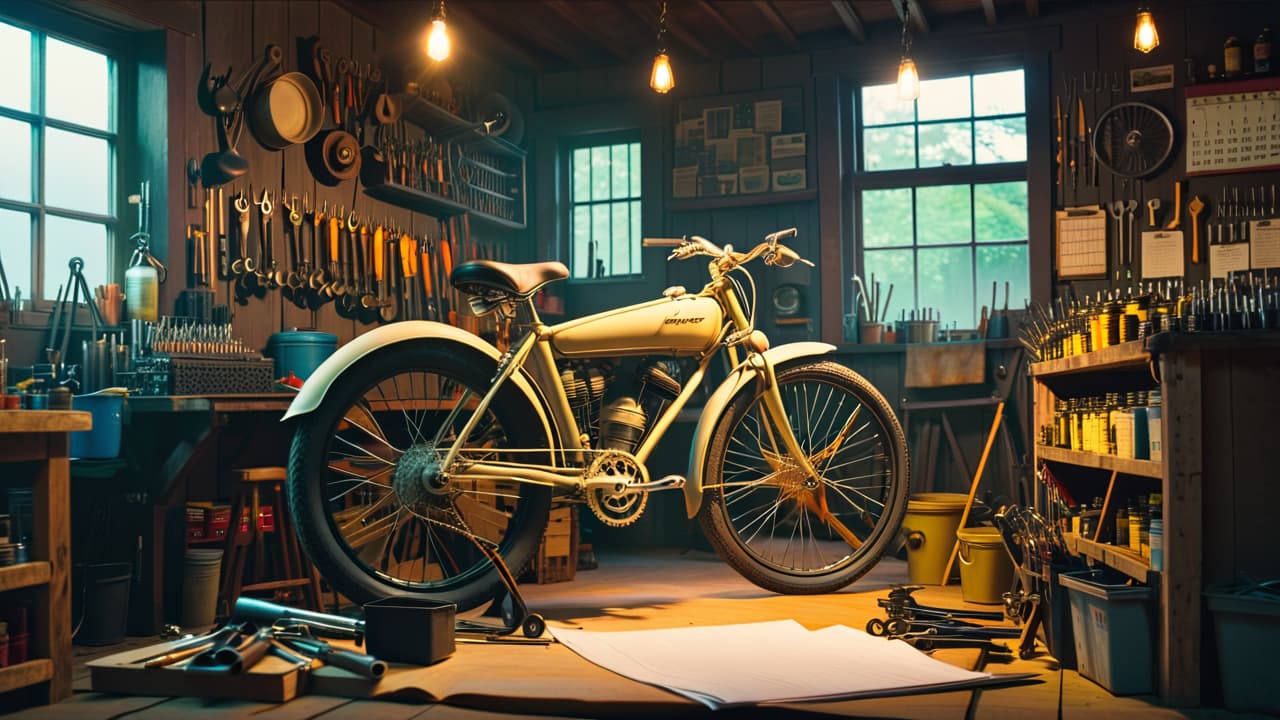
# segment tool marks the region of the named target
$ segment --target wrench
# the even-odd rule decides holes
[[[275,262],[271,236],[271,219],[274,209],[269,190],[264,188],[261,199],[255,203],[259,209],[259,269],[257,276],[259,283],[272,288],[275,275]]]
[[[238,212],[239,248],[239,257],[232,262],[232,271],[234,275],[239,275],[256,270],[256,262],[248,256],[248,239],[250,214],[249,210],[250,206],[249,201],[242,190],[233,200],[234,209]]]
[[[1147,204],[1146,202],[1149,218],[1149,227],[1153,228],[1153,229],[1158,227],[1158,222],[1156,216],[1156,212],[1161,206],[1161,202],[1159,198],[1148,199]]]
[[[1129,229],[1126,245],[1125,264],[1131,267],[1133,259],[1133,245],[1135,230],[1135,214],[1139,204],[1137,200],[1131,199],[1125,204],[1125,208]]]

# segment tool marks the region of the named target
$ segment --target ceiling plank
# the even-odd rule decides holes
[[[848,0],[832,0],[832,6],[851,36],[859,42],[866,42],[866,29],[861,19]]]
[[[795,34],[773,4],[767,0],[756,0],[755,4],[760,10],[788,49],[796,49],[797,39]]]
[[[1026,0],[1025,3],[1028,17],[1039,17],[1040,13],[1040,4],[1039,0]]]
[[[677,24],[668,23],[668,32],[701,58],[705,60],[713,58],[713,53],[693,35]],[[649,11],[645,3],[631,2],[624,0],[618,0],[618,4],[625,8],[648,25],[651,30],[656,33],[659,29],[657,15]]]
[[[982,4],[987,26],[994,26],[998,23],[994,0],[982,0]]]
[[[904,20],[907,6],[910,8],[910,18],[913,28],[917,31],[923,33],[927,33],[930,29],[928,21],[918,0],[893,0],[892,3],[900,21]]]
[[[706,0],[697,0],[697,4],[732,38],[751,53],[757,55],[761,54],[756,44],[744,35],[717,9]]]
[[[521,30],[520,37],[529,42],[533,43],[558,57],[581,67],[585,67],[587,58],[582,49],[571,43],[567,42],[560,36],[546,29],[541,23],[531,22],[518,23]],[[471,9],[464,5],[460,6],[451,6],[448,12],[451,16],[455,16],[466,21],[469,27],[484,24],[481,19],[473,13]]]
[[[565,0],[544,0],[543,5],[547,7],[558,16],[582,33],[614,57],[620,60],[628,60],[627,55],[617,47],[615,43],[601,33],[595,25],[584,18]]]

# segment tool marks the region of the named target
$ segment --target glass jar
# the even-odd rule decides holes
[[[1233,35],[1228,37],[1224,44],[1224,61],[1223,76],[1229,78],[1236,77],[1242,73],[1242,48],[1239,39]]]

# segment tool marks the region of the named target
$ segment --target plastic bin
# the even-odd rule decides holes
[[[79,619],[80,624],[73,637],[76,645],[95,646],[116,644],[124,640],[127,633],[128,610],[131,570],[130,563],[106,563],[97,565],[75,566],[73,579],[79,581],[79,587],[73,588],[73,600],[80,606],[73,611],[73,618]]]
[[[956,535],[968,496],[962,493],[919,493],[909,498],[903,522],[903,531],[906,535],[909,577],[911,584],[941,584],[948,560],[956,542]]]
[[[1257,585],[1231,590],[1206,591],[1204,595],[1213,614],[1224,705],[1229,710],[1280,714],[1280,687],[1275,680],[1274,649],[1280,642],[1280,582],[1273,582],[1270,587]]]
[[[963,601],[981,604],[1003,604],[1003,594],[1011,590],[1013,582],[1014,568],[999,529],[992,527],[959,528],[956,532],[960,547],[958,557],[960,568]]]
[[[455,627],[456,605],[415,598],[401,597],[391,597],[364,604],[365,618],[366,644],[369,654],[385,661],[429,665],[444,659],[455,651]]]
[[[1068,590],[1077,663],[1080,674],[1096,682],[1115,695],[1146,694],[1154,692],[1154,665],[1151,622],[1151,600],[1155,595],[1151,587],[1126,585],[1124,577],[1101,571],[1061,573],[1058,580]]]
[[[99,459],[114,458],[118,456],[121,444],[124,395],[117,392],[100,392],[90,394],[74,396],[72,400],[72,409],[90,412],[92,416],[92,428],[87,431],[77,431],[71,433],[69,453],[71,458]]]
[[[223,549],[187,549],[185,555],[181,623],[183,627],[192,628],[206,626],[212,624],[215,617],[223,554]]]

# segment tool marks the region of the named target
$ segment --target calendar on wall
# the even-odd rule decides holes
[[[1280,168],[1280,77],[1187,87],[1186,92],[1187,143],[1186,170],[1187,175],[1222,173]]]

